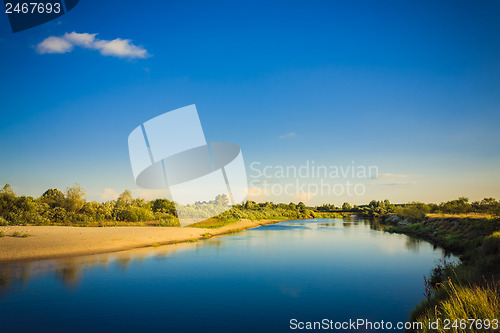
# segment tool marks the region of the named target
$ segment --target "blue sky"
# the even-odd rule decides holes
[[[254,161],[265,165],[302,165],[309,161],[328,166],[376,165],[381,176],[376,179],[354,179],[367,187],[363,196],[339,196],[317,195],[306,199],[310,204],[351,202],[364,203],[372,199],[388,199],[395,202],[419,201],[438,202],[464,196],[476,200],[485,197],[500,197],[500,132],[498,126],[500,117],[500,1],[285,1],[281,2],[147,1],[81,1],[73,10],[54,21],[16,34],[11,33],[6,14],[0,15],[0,157],[0,183],[11,183],[17,193],[38,196],[50,187],[64,188],[78,182],[87,190],[89,199],[103,200],[128,188],[147,198],[156,194],[140,190],[134,182],[128,157],[127,136],[134,128],[148,119],[176,108],[196,103],[207,141],[228,141],[240,144],[247,167]],[[51,36],[60,38],[70,32],[94,34],[100,41],[127,40],[139,50],[146,50],[146,57],[123,57],[103,53],[102,49],[76,46],[66,53],[42,53],[37,45]],[[297,201],[298,197],[272,197],[273,201]]]

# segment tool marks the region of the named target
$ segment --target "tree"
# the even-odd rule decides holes
[[[176,210],[174,202],[171,201],[167,199],[156,199],[151,202],[152,211],[156,213],[156,212],[165,213],[172,214],[170,215],[176,216]]]
[[[128,206],[132,204],[133,202],[133,198],[130,190],[125,190],[119,197],[117,200],[117,206]]]
[[[77,183],[72,187],[67,188],[65,202],[65,207],[68,212],[72,212],[75,213],[82,209],[86,201],[86,196],[85,192],[81,186]]]
[[[0,189],[0,194],[8,195],[12,195],[15,196],[15,194],[11,186],[12,185],[6,184],[5,184],[3,188],[2,189],[1,191]]]
[[[9,184],[6,184],[0,191],[0,216],[6,217],[7,213],[8,215],[12,210],[15,204],[16,198],[16,196],[12,188]]]
[[[50,189],[46,191],[45,191],[40,198],[40,201],[49,205],[50,208],[60,207],[64,205],[65,198],[64,193],[57,189]]]
[[[345,202],[344,202],[342,206],[342,210],[347,211],[352,209],[351,205],[349,203]]]
[[[215,204],[219,206],[225,207],[229,205],[229,200],[226,194],[220,194],[216,196],[215,200]]]
[[[258,206],[255,201],[246,201],[245,204],[245,209],[255,209],[257,205],[258,208]]]

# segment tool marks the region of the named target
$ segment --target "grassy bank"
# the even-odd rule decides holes
[[[500,281],[500,219],[483,215],[455,215],[433,215],[420,218],[410,218],[393,214],[384,217],[384,221],[387,226],[386,231],[393,233],[401,233],[424,239],[459,256],[462,261],[459,265],[444,263],[434,268],[430,276],[425,278],[426,287],[425,300],[417,306],[411,314],[410,320],[423,322],[425,327],[424,332],[498,332],[500,328],[500,322],[498,329],[490,322],[482,322],[462,321],[470,319],[500,319],[499,294],[498,282]],[[440,328],[430,329],[427,324],[440,320]],[[447,319],[450,323],[449,328],[444,328]]]

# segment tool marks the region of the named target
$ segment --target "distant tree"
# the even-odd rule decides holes
[[[126,190],[118,197],[117,202],[117,206],[128,206],[132,204],[133,202],[133,198],[130,190]]]
[[[3,188],[2,189],[1,191],[0,189],[0,194],[9,195],[14,195],[15,197],[15,194],[10,184],[5,184]]]
[[[40,201],[49,205],[50,208],[61,207],[63,206],[65,201],[65,197],[64,193],[57,189],[50,189],[46,191],[45,191],[40,198]]]
[[[347,210],[351,210],[352,209],[351,205],[347,202],[344,202],[342,206],[342,210],[347,211]]]
[[[246,201],[244,206],[246,210],[247,209],[253,209],[257,206],[258,208],[258,206],[255,201]]]
[[[167,213],[176,216],[176,208],[174,202],[171,201],[167,199],[156,199],[151,202],[151,207],[153,212],[158,213]]]
[[[225,207],[229,205],[229,200],[226,194],[220,194],[216,196],[215,200],[215,204],[219,206]]]
[[[69,212],[75,213],[82,209],[86,202],[86,196],[85,192],[81,186],[77,183],[72,187],[67,188],[65,200],[65,209]]]
[[[16,196],[12,188],[9,184],[6,184],[0,191],[0,217],[5,218],[9,218],[7,217],[12,210],[15,205],[16,200]]]

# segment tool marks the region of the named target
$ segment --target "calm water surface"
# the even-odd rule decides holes
[[[401,235],[383,233],[365,220],[344,220],[323,219],[284,222],[190,244],[129,252],[64,259],[0,265],[0,326],[3,332],[289,332],[292,317],[300,321],[319,321],[325,318],[338,321],[361,318],[373,321],[406,321],[410,312],[422,298],[424,289],[423,278],[440,259],[444,258],[444,253],[430,244]]]

